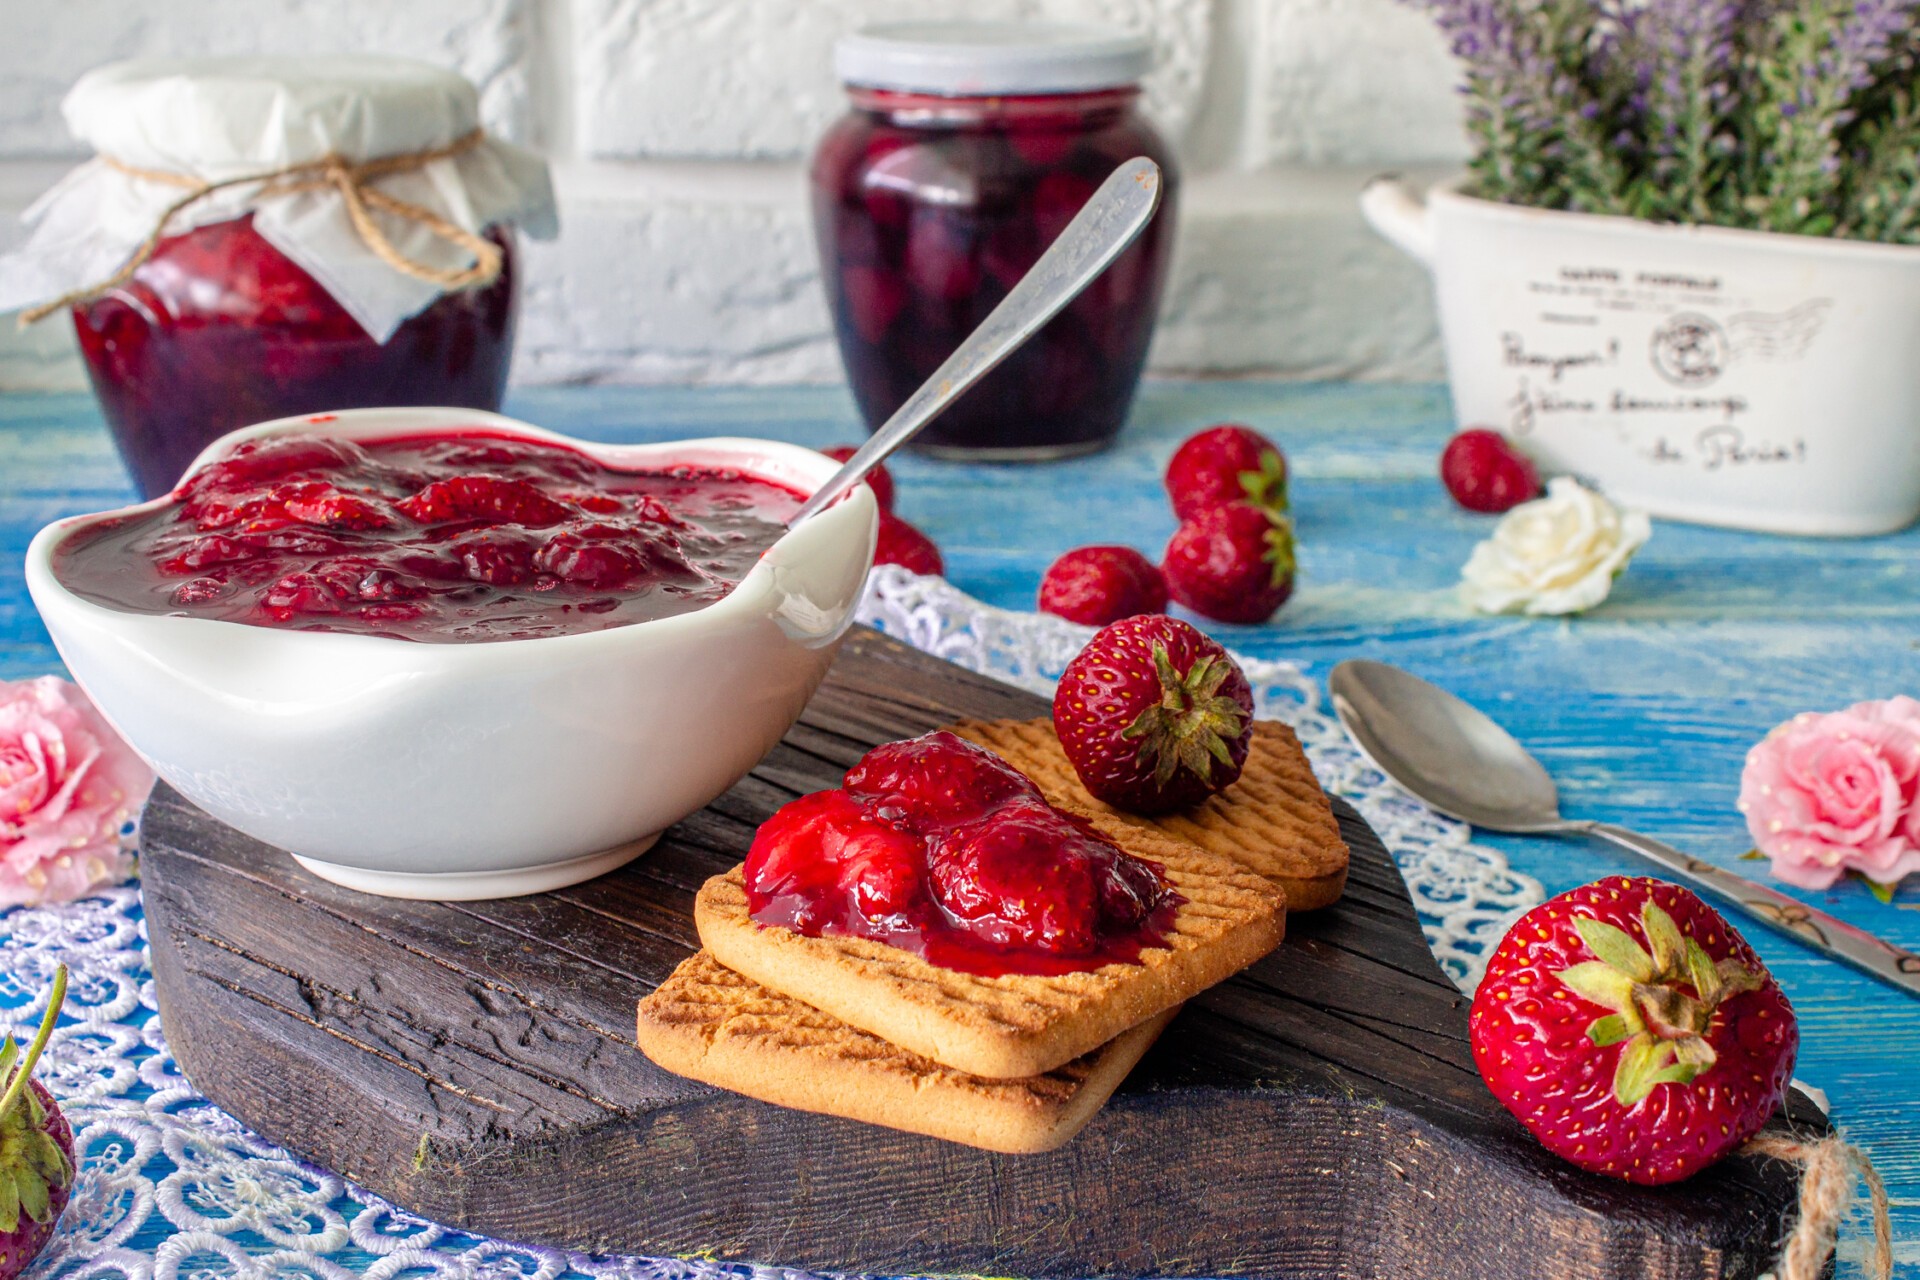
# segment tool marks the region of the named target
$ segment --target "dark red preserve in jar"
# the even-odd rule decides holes
[[[1167,182],[1160,213],[1130,249],[1066,310],[924,430],[915,444],[934,454],[1008,460],[1058,457],[1100,449],[1113,440],[1124,421],[1144,363],[1171,250],[1177,186],[1170,149],[1138,111],[1139,80],[1151,61],[1146,38],[1097,27],[1040,24],[912,23],[875,28],[841,41],[835,59],[853,108],[818,144],[811,172],[815,224],[827,293],[849,382],[870,428],[877,428],[997,305],[1116,167],[1136,155],[1159,163]]]
[[[0,309],[18,305],[29,324],[69,312],[104,417],[130,473],[146,497],[167,493],[207,445],[236,428],[271,420],[376,406],[426,405],[495,410],[505,391],[515,330],[519,233],[545,240],[557,230],[546,162],[481,127],[477,90],[458,73],[428,64],[370,54],[136,59],[95,68],[77,81],[61,105],[70,129],[96,153],[35,204],[28,243],[0,260]]]
[[[196,228],[163,241],[131,279],[102,298],[73,307],[74,326],[92,385],[122,456],[144,497],[167,493],[206,444],[239,427],[286,416],[384,405],[439,405],[494,410],[500,406],[507,382],[516,318],[515,259],[510,231],[496,226],[486,233],[504,255],[499,275],[484,287],[446,293],[401,323],[384,343],[375,340],[321,284],[252,229],[252,215]]]

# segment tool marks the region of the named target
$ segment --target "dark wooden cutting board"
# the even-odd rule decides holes
[[[700,882],[740,860],[757,822],[794,795],[831,786],[868,746],[969,716],[1034,716],[1045,706],[1034,697],[861,630],[853,635],[800,723],[749,777],[623,870],[573,889],[522,899],[440,905],[367,897],[308,876],[283,854],[223,826],[162,787],[145,815],[143,884],[161,1018],[178,1062],[198,1089],[266,1137],[431,1219],[504,1238],[584,1250],[713,1257],[845,1271],[1055,1276],[1459,1277],[1469,1280],[1751,1276],[1766,1265],[1797,1186],[1785,1167],[1736,1158],[1680,1187],[1647,1190],[1581,1173],[1541,1150],[1488,1094],[1470,1063],[1465,1001],[1432,959],[1400,876],[1372,831],[1341,801],[1335,805],[1354,860],[1346,898],[1332,910],[1291,918],[1286,944],[1261,964],[1193,1001],[1086,1131],[1050,1156],[1002,1156],[874,1127],[776,1108],[662,1073],[632,1046],[634,1004],[697,945],[689,911]],[[1819,1114],[1796,1096],[1794,1122],[1819,1129]]]

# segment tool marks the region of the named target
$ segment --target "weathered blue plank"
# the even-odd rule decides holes
[[[1761,864],[1734,862],[1748,844],[1733,803],[1745,748],[1793,712],[1904,692],[1920,695],[1920,532],[1851,542],[1785,539],[1663,524],[1601,611],[1574,621],[1476,618],[1452,593],[1460,564],[1492,522],[1454,510],[1434,476],[1449,414],[1439,387],[1161,382],[1146,387],[1123,446],[1103,456],[1041,467],[962,466],[909,458],[896,464],[901,511],[941,543],[954,582],[995,605],[1030,607],[1040,574],[1054,554],[1091,541],[1127,541],[1155,555],[1174,528],[1157,480],[1160,467],[1185,433],[1218,420],[1248,421],[1283,443],[1293,463],[1303,579],[1296,597],[1270,627],[1216,629],[1226,642],[1256,656],[1294,658],[1318,674],[1346,656],[1383,657],[1439,681],[1488,709],[1538,752],[1562,783],[1569,812],[1623,822],[1752,874]],[[1839,1121],[1875,1155],[1894,1195],[1904,1275],[1920,1273],[1920,1004],[1755,929],[1752,937],[1793,998],[1803,1023],[1802,1075],[1830,1091]],[[128,496],[90,402],[82,397],[0,396],[0,676],[51,669],[55,659],[19,585],[19,555],[33,529],[57,515],[116,504]],[[570,389],[520,392],[508,410],[547,426],[593,439],[666,439],[702,434],[768,435],[820,446],[856,438],[855,413],[841,389]],[[1556,891],[1637,865],[1597,846],[1495,838],[1514,864]],[[1853,921],[1920,949],[1920,885],[1885,907],[1848,884],[1809,898]]]

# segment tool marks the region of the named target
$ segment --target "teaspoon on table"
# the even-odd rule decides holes
[[[975,382],[1011,354],[1094,281],[1127,248],[1151,220],[1159,204],[1163,184],[1157,163],[1139,156],[1120,165],[1000,303],[952,354],[788,521],[790,528],[827,507],[923,428]]]
[[[1626,848],[1680,879],[1800,942],[1912,994],[1920,994],[1920,957],[1776,890],[1748,880],[1629,829],[1602,822],[1561,817],[1555,784],[1537,759],[1489,717],[1461,699],[1406,671],[1375,661],[1349,660],[1335,666],[1328,680],[1335,713],[1360,751],[1385,775],[1436,810],[1480,828],[1507,833],[1590,836]]]

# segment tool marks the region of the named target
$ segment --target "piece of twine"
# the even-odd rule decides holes
[[[260,183],[256,200],[329,188],[339,191],[354,231],[373,254],[398,272],[450,291],[484,286],[496,280],[503,264],[500,247],[421,206],[392,197],[369,184],[382,177],[420,169],[431,162],[456,156],[481,143],[485,131],[478,128],[443,146],[352,163],[335,154],[261,173],[209,182],[175,172],[138,168],[106,155],[99,158],[107,166],[132,177],[188,189],[162,211],[149,234],[121,267],[108,277],[20,313],[19,324],[22,329],[64,308],[93,300],[126,283],[158,247],[173,217],[219,190]],[[401,254],[373,219],[374,210],[408,221],[469,252],[474,260],[470,267],[439,269]]]
[[[1875,1280],[1890,1280],[1893,1262],[1888,1202],[1885,1184],[1865,1153],[1836,1134],[1810,1142],[1778,1131],[1758,1134],[1741,1147],[1741,1153],[1793,1163],[1801,1167],[1799,1213],[1785,1240],[1775,1266],[1776,1280],[1822,1280],[1828,1259],[1834,1254],[1839,1230],[1854,1199],[1856,1180],[1864,1180],[1869,1190],[1873,1230],[1873,1250],[1867,1261],[1867,1274]]]

